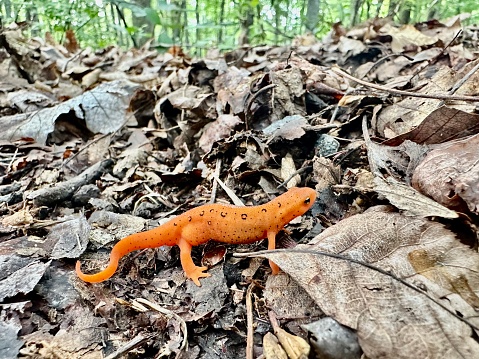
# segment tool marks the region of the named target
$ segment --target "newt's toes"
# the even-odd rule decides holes
[[[189,273],[187,273],[187,277],[191,279],[197,286],[201,286],[201,284],[199,280],[199,278],[204,278],[209,277],[212,275],[208,273],[203,272],[207,270],[207,267],[195,267],[195,269]]]

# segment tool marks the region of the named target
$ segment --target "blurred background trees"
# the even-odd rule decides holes
[[[213,48],[225,50],[244,45],[272,44],[277,45],[290,43],[295,36],[311,32],[318,37],[325,35],[334,23],[340,22],[344,27],[351,27],[370,18],[390,16],[396,23],[413,23],[438,18],[442,19],[465,12],[472,14],[467,23],[475,23],[479,18],[479,10],[474,0],[436,0],[430,1],[402,0],[208,0],[198,2],[194,0],[46,0],[1,0],[0,13],[3,27],[12,22],[25,23],[30,35],[44,37],[47,32],[58,42],[62,42],[68,29],[73,31],[81,46],[104,47],[108,45],[117,45],[128,48],[141,46],[153,38],[153,46],[166,49],[176,44],[192,54],[201,55],[206,51]]]

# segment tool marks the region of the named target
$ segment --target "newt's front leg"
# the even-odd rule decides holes
[[[201,286],[199,278],[205,277],[209,277],[212,275],[203,271],[207,270],[207,267],[199,267],[195,265],[192,259],[191,254],[192,247],[191,244],[181,237],[178,242],[178,245],[180,249],[180,260],[184,271],[187,277],[191,279],[197,286]]]
[[[276,232],[269,232],[267,233],[268,239],[268,250],[274,250],[275,248],[275,240]],[[272,274],[274,275],[278,274],[280,269],[275,263],[270,260],[269,259],[269,263],[272,270]]]

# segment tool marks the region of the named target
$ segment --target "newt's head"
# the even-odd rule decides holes
[[[279,215],[284,225],[292,220],[297,217],[302,215],[310,209],[314,203],[316,199],[316,193],[313,189],[306,187],[293,187],[273,201],[277,203]]]

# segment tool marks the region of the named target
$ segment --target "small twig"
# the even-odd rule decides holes
[[[253,318],[253,313],[252,296],[252,292],[255,287],[254,280],[248,287],[245,300],[246,300],[247,320],[247,336],[246,355],[246,359],[254,359],[254,354],[253,350],[254,346],[254,341]]]
[[[15,151],[9,163],[5,172],[8,173],[9,173],[13,164],[13,163],[15,160],[17,156],[18,152],[18,147],[16,147]]]
[[[285,180],[276,187],[279,188],[283,187],[287,190],[286,186],[291,179],[295,176],[307,170],[312,168],[312,166],[308,166],[300,168],[294,172]]]
[[[268,316],[274,333],[277,334],[278,330],[279,327],[280,329],[280,325],[275,313],[273,310],[269,310],[271,311],[268,311]]]
[[[104,358],[107,359],[115,359],[120,357],[128,353],[132,350],[138,347],[158,334],[149,335],[145,335],[141,333],[134,338],[119,348],[114,352]]]
[[[223,189],[228,195],[236,206],[244,206],[244,204],[241,200],[241,199],[237,197],[235,193],[229,188],[226,185],[220,178],[216,177],[216,175],[213,175],[214,178]]]
[[[448,94],[453,95],[466,81],[470,79],[470,78],[479,68],[479,63],[478,63],[462,78],[456,83],[448,93]]]
[[[358,83],[364,86],[372,88],[381,91],[387,92],[393,95],[398,96],[404,96],[445,100],[470,101],[479,101],[479,96],[457,96],[445,94],[424,94],[405,91],[393,89],[378,85],[358,79],[344,72],[338,68],[334,67],[333,66],[332,71],[340,75]]]
[[[158,206],[160,201],[158,201],[154,198],[157,197],[161,198],[161,194],[160,196],[159,194],[154,192],[145,182],[143,185],[145,188],[149,193],[140,197],[136,202],[135,200],[134,208],[132,213],[135,215],[138,207],[143,199],[147,198],[152,200],[156,206]],[[160,202],[163,203],[163,201]]]
[[[81,153],[89,147],[95,143],[105,138],[105,137],[115,134],[107,133],[109,134],[102,135],[94,139],[81,148],[74,154],[70,157],[69,157],[63,162],[61,167],[63,168],[65,166],[74,159]]]
[[[396,276],[393,274],[371,264],[342,255],[338,254],[314,250],[300,249],[285,249],[265,250],[247,253],[234,253],[233,256],[238,257],[254,257],[263,256],[264,254],[277,253],[289,253],[287,254],[295,253],[308,254],[328,257],[340,260],[351,262],[375,271],[393,279],[399,282],[410,289],[424,296],[434,303],[459,320],[468,325],[475,330],[479,330],[479,328],[470,322],[465,318],[461,317],[452,310],[448,308],[421,289]]]
[[[211,197],[209,202],[212,204],[216,202],[215,201],[217,193],[218,185],[218,181],[215,179],[220,177],[222,162],[221,158],[219,156],[216,161],[216,165],[215,172],[213,178],[214,179],[211,193]]]

